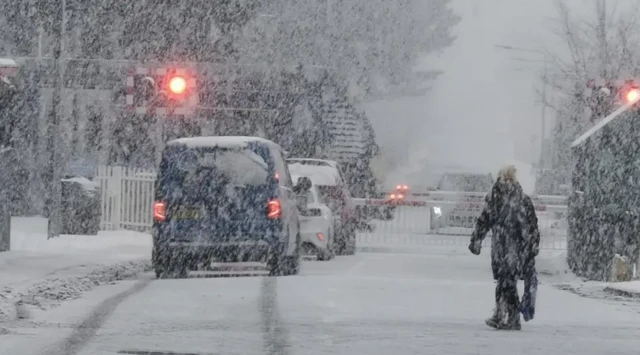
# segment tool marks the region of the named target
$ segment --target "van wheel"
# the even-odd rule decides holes
[[[287,266],[286,275],[296,275],[300,272],[301,258],[301,236],[299,232],[296,237],[296,245],[294,255],[285,257]]]
[[[301,260],[301,237],[299,233],[296,238],[296,247],[293,256],[286,256],[286,250],[287,246],[286,244],[279,248],[278,251],[271,255],[267,264],[270,276],[282,276],[295,275],[299,273]]]

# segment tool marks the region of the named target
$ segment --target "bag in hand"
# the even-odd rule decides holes
[[[475,255],[480,255],[481,251],[481,243],[475,242],[471,242],[469,245],[469,250]]]

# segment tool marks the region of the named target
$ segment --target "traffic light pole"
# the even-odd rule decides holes
[[[62,202],[61,183],[62,174],[61,137],[61,119],[64,114],[63,95],[65,87],[64,83],[65,71],[65,43],[64,38],[66,30],[66,0],[61,0],[61,14],[60,33],[56,38],[57,41],[54,52],[55,72],[54,79],[52,105],[52,111],[49,117],[48,134],[51,156],[50,160],[49,179],[49,191],[47,205],[47,215],[49,220],[48,235],[48,239],[59,236],[62,230],[61,221],[61,206]]]

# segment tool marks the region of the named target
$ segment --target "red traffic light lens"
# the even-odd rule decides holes
[[[635,102],[639,100],[640,100],[640,89],[637,89],[633,88],[635,89],[631,89],[625,94],[625,98],[627,102]]]
[[[178,95],[183,94],[186,90],[187,86],[187,82],[186,81],[183,77],[177,76],[172,78],[171,78],[169,82],[168,87],[171,92],[172,93]]]

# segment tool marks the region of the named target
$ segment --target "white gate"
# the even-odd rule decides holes
[[[437,196],[417,196],[419,200],[398,202],[390,218],[369,220],[371,230],[358,232],[358,247],[401,246],[413,247],[423,245],[467,244],[471,233],[470,228],[447,228],[434,230],[431,221],[433,208],[444,208],[447,204],[457,203],[451,193],[430,193]],[[101,230],[114,230],[123,229],[143,231],[147,230],[153,225],[152,210],[156,173],[154,169],[141,169],[113,166],[102,166],[97,169],[96,179],[101,185],[101,203],[102,209]],[[541,234],[541,248],[561,250],[566,249],[566,209],[564,197],[546,196],[533,196],[538,208],[537,212]],[[356,204],[360,207],[368,206],[374,208],[387,206],[386,200],[377,200],[355,199]],[[485,246],[490,242],[489,238],[485,242]]]
[[[115,166],[101,166],[97,168],[96,181],[100,184],[101,200],[101,230],[116,230],[123,229],[144,231],[152,226],[152,210],[156,173],[154,169],[140,169]]]
[[[365,213],[359,213],[360,217],[368,214],[365,228],[361,228],[357,235],[357,246],[364,248],[377,248],[400,247],[413,248],[423,246],[452,245],[468,245],[475,221],[466,227],[437,226],[432,223],[435,217],[434,209],[445,211],[445,206],[459,204],[451,200],[404,200],[398,201],[359,199],[355,199],[358,208],[364,208]],[[567,246],[566,239],[567,228],[566,223],[566,205],[536,205],[539,228],[541,236],[540,249],[566,250]],[[482,244],[486,247],[490,246],[491,238],[490,233]],[[388,210],[388,213],[374,211],[380,211]],[[479,216],[479,210],[475,217]],[[386,216],[383,218],[375,217]]]

